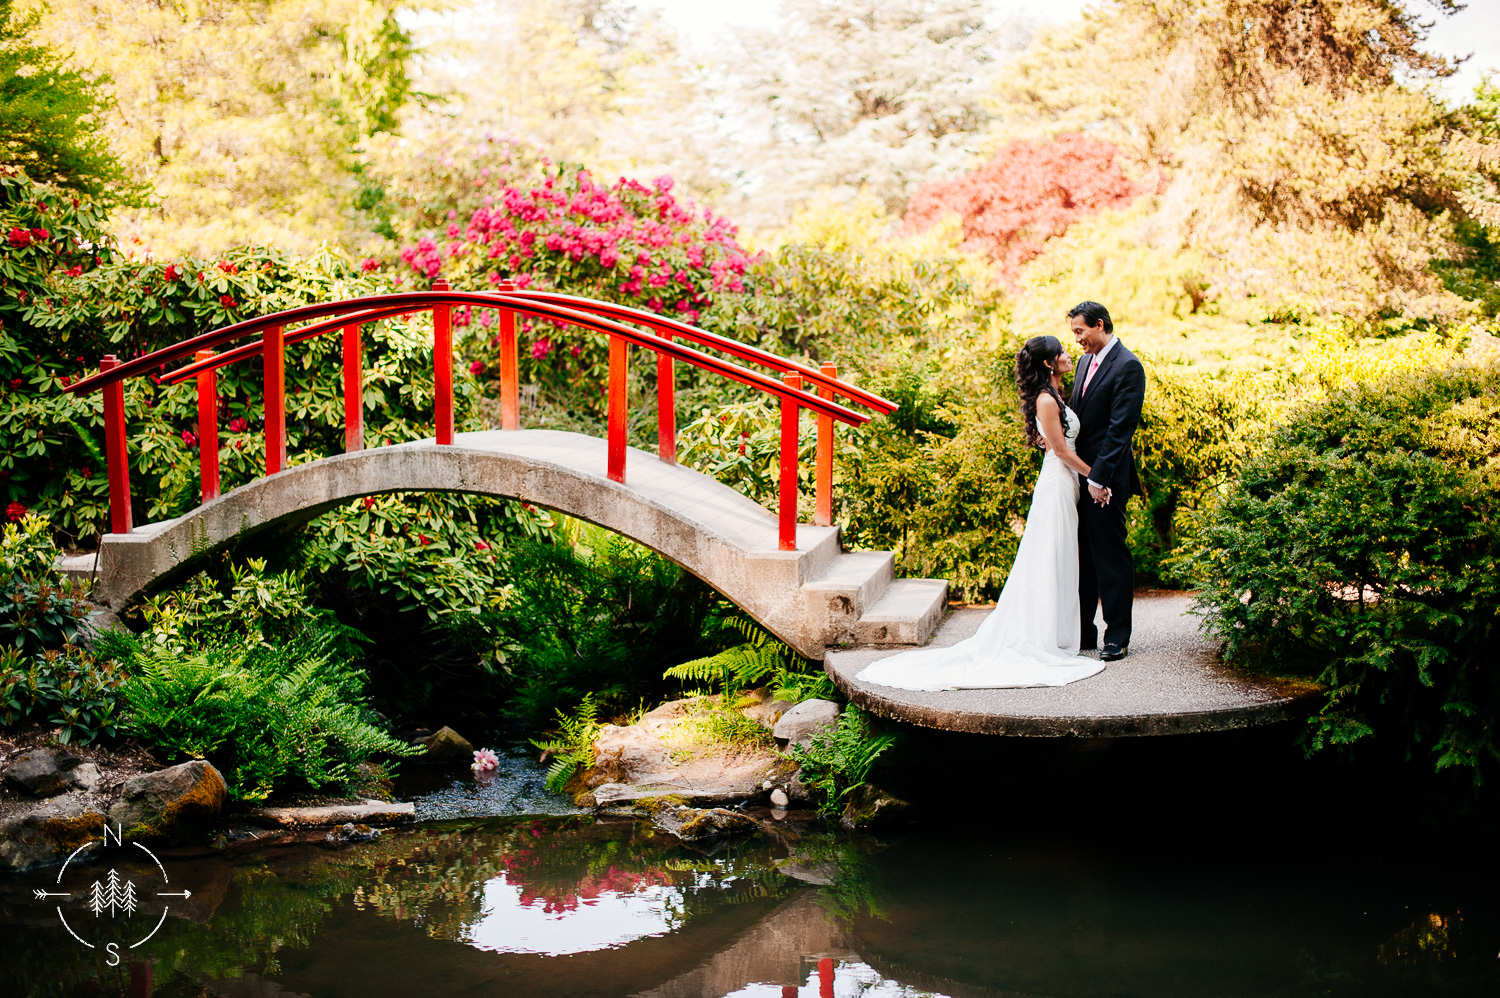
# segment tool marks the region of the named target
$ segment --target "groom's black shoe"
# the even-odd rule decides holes
[[[1116,661],[1127,657],[1129,647],[1111,643],[1106,643],[1103,647],[1101,651],[1100,657],[1102,661],[1108,662]]]

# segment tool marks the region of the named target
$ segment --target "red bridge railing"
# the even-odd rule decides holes
[[[259,355],[264,373],[264,431],[267,475],[286,468],[285,359],[288,346],[338,330],[342,335],[345,447],[350,452],[363,449],[363,384],[362,325],[432,311],[434,336],[435,442],[450,446],[454,440],[452,309],[465,306],[498,310],[501,430],[520,429],[517,314],[569,324],[608,335],[607,474],[612,481],[625,482],[629,350],[633,345],[655,352],[657,369],[658,456],[663,462],[676,462],[675,363],[681,361],[756,388],[781,400],[778,536],[781,550],[795,550],[798,494],[799,415],[804,407],[817,415],[814,524],[831,526],[834,421],[860,426],[871,417],[840,404],[840,398],[885,415],[896,410],[896,404],[839,379],[831,362],[816,369],[661,315],[611,303],[557,293],[521,290],[505,281],[493,292],[453,292],[441,278],[431,291],[390,294],[304,306],[234,324],[124,362],[109,354],[101,360],[99,372],[65,389],[80,396],[103,390],[111,532],[129,533],[133,527],[122,382],[191,355],[192,361],[160,378],[167,385],[196,380],[203,501],[219,496],[217,369]],[[779,379],[695,348],[702,347],[780,374]],[[220,348],[250,337],[255,338],[217,353]]]

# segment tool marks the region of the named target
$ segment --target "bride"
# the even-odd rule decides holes
[[[1094,675],[1105,667],[1101,661],[1080,656],[1080,608],[1078,588],[1078,519],[1079,475],[1087,477],[1091,468],[1073,450],[1080,422],[1061,396],[1061,378],[1073,369],[1072,359],[1055,336],[1040,336],[1029,339],[1017,354],[1016,373],[1028,443],[1048,448],[1034,490],[1025,530],[1013,566],[996,606],[972,636],[952,646],[905,652],[874,662],[855,677],[860,681],[911,690],[943,690],[1059,686]]]

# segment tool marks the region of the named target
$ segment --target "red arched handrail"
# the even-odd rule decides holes
[[[217,497],[217,368],[259,354],[265,369],[265,432],[268,474],[285,467],[284,352],[287,345],[342,328],[344,335],[346,445],[351,451],[362,447],[362,366],[359,330],[363,324],[431,309],[434,316],[436,443],[453,443],[451,310],[456,306],[498,309],[501,316],[502,429],[519,428],[514,313],[573,325],[609,336],[608,478],[624,482],[627,346],[651,349],[658,357],[659,451],[663,460],[675,462],[675,414],[673,410],[673,361],[680,360],[780,398],[782,411],[779,536],[782,549],[795,549],[799,408],[811,409],[818,417],[817,501],[814,523],[831,525],[832,424],[835,420],[857,426],[871,418],[834,401],[837,395],[886,414],[896,409],[896,404],[840,380],[831,363],[816,369],[673,319],[621,305],[551,292],[522,292],[507,283],[494,292],[455,292],[440,279],[431,291],[398,293],[303,306],[233,324],[122,363],[111,355],[101,360],[100,371],[63,389],[79,395],[104,390],[112,532],[131,531],[122,380],[151,372],[192,353],[194,360],[161,379],[170,384],[197,378],[204,501]],[[782,373],[780,380],[674,341],[677,337]],[[212,350],[258,332],[262,339],[216,354]],[[311,324],[286,332],[285,326],[299,321]],[[649,333],[626,323],[648,326]]]

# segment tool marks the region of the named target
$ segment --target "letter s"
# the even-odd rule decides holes
[[[111,942],[106,945],[106,949],[109,954],[108,961],[108,965],[112,967],[117,966],[120,962],[117,943]]]

